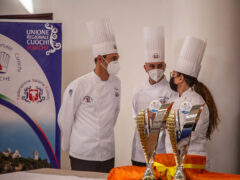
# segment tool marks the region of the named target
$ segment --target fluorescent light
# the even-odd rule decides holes
[[[33,4],[32,0],[20,0],[21,3],[29,13],[33,14],[33,10],[34,12],[33,8]]]

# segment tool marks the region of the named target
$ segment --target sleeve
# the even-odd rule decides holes
[[[196,125],[195,131],[193,133],[193,138],[198,138],[196,137],[203,139],[207,138],[206,137],[207,130],[209,125],[209,112],[207,104],[205,104],[205,105],[200,116],[198,121]]]
[[[202,111],[198,121],[196,125],[195,131],[192,132],[190,148],[189,146],[189,152],[192,154],[199,154],[206,153],[206,135],[209,123],[209,111],[207,106],[206,103]],[[205,102],[200,102],[197,104],[202,104]]]
[[[121,97],[121,82],[119,78],[119,102],[118,100],[115,113],[114,120],[114,127],[115,125],[120,111]]]
[[[137,92],[136,94],[136,88],[133,93],[132,105],[132,109],[134,122],[135,124],[137,117],[138,114],[136,105],[137,104],[136,99],[137,99],[136,96]]]
[[[58,116],[58,123],[60,128],[61,134],[61,146],[64,151],[68,151],[70,146],[70,138],[72,131],[72,126],[74,122],[75,112],[76,114],[77,109],[81,102],[80,101],[80,93],[77,86],[73,83],[74,84],[70,84],[65,91],[63,96],[63,100]]]

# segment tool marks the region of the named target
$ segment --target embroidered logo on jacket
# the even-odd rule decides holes
[[[161,104],[166,104],[169,98],[167,97],[159,97],[159,100]]]
[[[119,94],[119,89],[118,88],[114,88],[115,93],[115,97],[119,97],[120,93]]]
[[[71,88],[69,91],[69,95],[72,96],[73,90]]]
[[[187,101],[183,101],[185,102],[181,103],[180,108],[181,112],[185,114],[187,114],[191,111],[192,107],[192,106],[191,102]]]
[[[150,102],[152,103],[149,104],[149,107],[150,111],[155,113],[158,112],[159,108],[160,110],[161,104],[159,100],[154,100]]]
[[[83,99],[83,100],[85,103],[89,103],[92,102],[92,98],[89,96],[85,96]]]

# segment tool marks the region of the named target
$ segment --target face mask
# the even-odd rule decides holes
[[[154,70],[150,70],[149,73],[150,78],[156,82],[158,82],[162,77],[164,73],[164,70],[160,69],[152,69]]]
[[[174,77],[172,77],[171,76],[170,81],[169,83],[172,90],[177,92],[177,87],[179,86],[175,84],[174,81]]]
[[[107,71],[110,75],[115,75],[119,72],[120,68],[119,62],[117,61],[112,61],[109,63],[107,62],[105,58],[103,58],[106,63],[108,63],[108,65],[106,69],[103,65],[102,65]]]

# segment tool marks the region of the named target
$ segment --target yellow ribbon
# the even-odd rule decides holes
[[[157,171],[161,173],[160,174],[162,177],[166,172],[167,174],[167,176],[168,180],[171,180],[171,177],[174,177],[175,174],[177,169],[177,166],[169,167],[166,166],[160,163],[155,162],[154,161],[153,166],[155,166]],[[205,169],[205,165],[197,164],[183,164],[183,168],[198,169]]]

